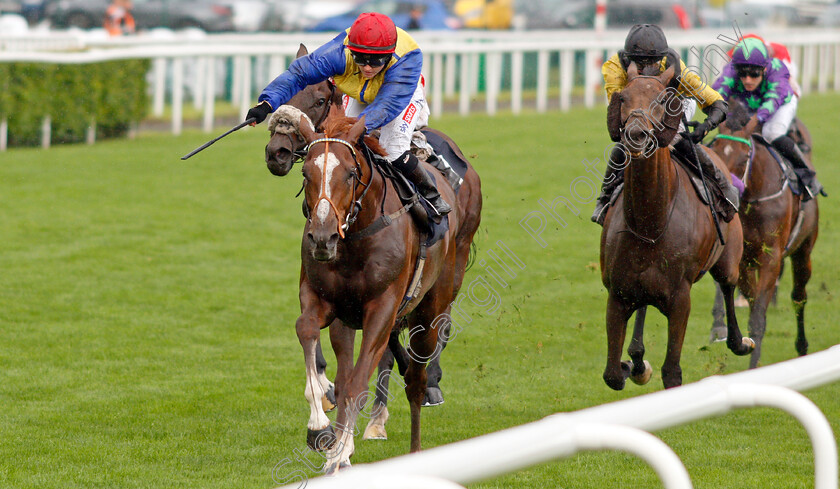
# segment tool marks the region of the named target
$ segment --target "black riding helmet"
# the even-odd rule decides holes
[[[626,56],[633,60],[637,58],[641,58],[664,57],[668,52],[668,44],[664,33],[658,25],[650,24],[636,24],[630,30],[625,41],[624,51]]]

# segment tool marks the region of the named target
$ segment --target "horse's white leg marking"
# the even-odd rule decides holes
[[[330,424],[330,420],[324,413],[322,405],[322,401],[325,391],[319,380],[315,362],[315,352],[317,343],[313,342],[308,355],[306,355],[306,385],[304,394],[310,406],[310,415],[307,427],[311,430],[320,430],[325,428]]]
[[[314,163],[321,171],[324,184],[324,195],[331,200],[331,180],[334,169],[339,165],[339,159],[332,153],[327,153],[316,156]],[[320,219],[320,223],[324,223],[331,209],[331,205],[327,200],[322,198],[318,203],[316,207],[316,216]]]
[[[347,417],[345,426],[336,425],[338,441],[326,454],[326,462],[325,467],[328,472],[333,471],[337,471],[341,465],[350,465],[350,457],[354,452],[354,433],[356,421],[358,413],[356,411],[355,407],[347,407]]]

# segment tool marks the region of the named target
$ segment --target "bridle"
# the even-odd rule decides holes
[[[639,118],[647,120],[651,119],[648,111],[642,108],[638,108],[630,111],[626,118],[621,121],[620,130],[623,134],[628,121],[632,118]],[[654,79],[665,91],[666,87],[659,76],[651,75],[637,75],[628,81],[624,89],[626,89],[634,82],[639,79]],[[646,128],[642,131],[646,136],[649,145],[651,141],[657,141],[654,132],[654,128]],[[631,148],[627,148],[632,158],[638,158],[647,153],[647,146],[641,150],[636,152],[632,151]],[[671,129],[676,131],[677,127],[671,127],[666,124],[664,115],[656,124],[660,125],[668,129]]]
[[[322,170],[321,186],[316,205],[318,205],[322,200],[326,200],[335,214],[338,224],[338,232],[342,239],[345,237],[345,231],[355,222],[362,207],[361,203],[370,187],[374,177],[372,166],[370,178],[367,183],[361,181],[362,170],[358,158],[356,148],[349,142],[339,138],[323,137],[313,141],[306,146],[303,154],[308,154],[312,146],[319,143],[325,143],[325,148],[323,153],[325,158]],[[330,153],[328,145],[332,142],[342,144],[349,148],[353,157],[355,169],[351,174],[353,180],[352,189],[353,190],[352,199],[353,203],[352,208],[345,218],[344,224],[341,224],[340,214],[334,203],[327,194],[326,161],[327,157]],[[359,185],[364,188],[358,198],[356,196]]]

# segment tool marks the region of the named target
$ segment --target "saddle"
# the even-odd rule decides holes
[[[413,221],[425,239],[423,244],[427,247],[442,239],[449,228],[448,216],[444,216],[437,222],[431,217],[437,215],[432,207],[417,191],[413,184],[400,172],[384,158],[374,153],[364,146],[365,156],[374,167],[385,179],[390,180],[402,204],[409,207],[409,212]]]
[[[752,139],[756,144],[760,144],[765,147],[779,166],[783,174],[784,180],[794,194],[795,195],[801,195],[805,190],[799,177],[798,177],[792,164],[785,158],[760,134],[753,134]],[[797,143],[801,145],[798,140],[794,139]],[[792,127],[791,131],[795,130]]]

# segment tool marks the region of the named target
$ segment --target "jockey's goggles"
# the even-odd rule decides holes
[[[389,61],[392,56],[392,53],[362,53],[350,50],[354,62],[359,66],[367,65],[373,67],[377,67],[385,65]]]
[[[736,71],[739,78],[757,78],[763,76],[764,72],[764,68],[759,66],[751,65],[740,65],[736,67]]]

